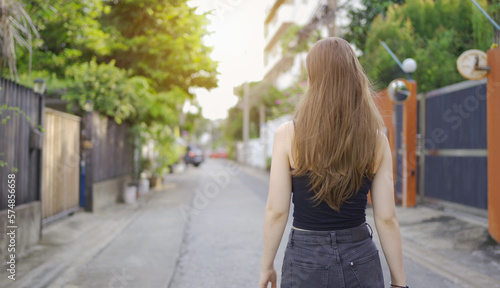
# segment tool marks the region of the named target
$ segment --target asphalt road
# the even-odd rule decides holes
[[[238,165],[228,160],[210,160],[197,167],[189,166],[183,173],[167,175],[167,189],[150,193],[135,205],[118,205],[105,214],[80,213],[45,229],[44,238],[38,250],[23,258],[19,267],[19,279],[12,283],[0,279],[0,287],[58,287],[73,288],[77,287],[100,288],[114,287],[131,288],[232,288],[257,287],[262,246],[262,227],[269,180],[267,172]],[[482,241],[485,227],[455,218],[427,208],[406,209],[398,208],[404,241],[404,261],[409,287],[452,287],[456,288],[479,287],[500,287],[500,249],[498,245]],[[274,265],[279,273],[285,245],[292,218],[289,222]],[[381,257],[386,284],[390,279],[385,259]],[[367,220],[374,228],[371,209],[367,209]]]
[[[189,220],[183,244],[182,251],[174,277],[169,287],[174,288],[203,287],[256,287],[259,274],[259,264],[261,252],[263,214],[268,191],[269,175],[265,172],[245,167],[235,166],[230,162],[212,161],[204,164],[199,170],[188,169],[188,175],[198,178],[197,190],[193,199],[204,198],[208,200],[194,211]],[[498,258],[490,258],[491,254],[500,252],[498,245],[490,250],[473,247],[485,232],[485,228],[449,217],[440,216],[439,212],[428,208],[410,209],[398,208],[404,241],[404,265],[410,287],[500,287],[499,273]],[[276,268],[279,274],[285,245],[292,218],[290,214],[288,225],[275,262]],[[382,256],[384,278],[388,284],[390,280],[389,270]],[[374,227],[371,209],[367,209],[367,221]],[[218,192],[211,193],[214,182],[219,186]],[[378,238],[375,230],[375,242],[379,245]],[[465,236],[468,243],[462,243]],[[231,175],[226,178],[218,175]]]

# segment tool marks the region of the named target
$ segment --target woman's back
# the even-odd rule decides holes
[[[361,187],[353,196],[345,201],[340,207],[339,211],[334,210],[325,202],[316,203],[312,199],[315,193],[311,190],[310,179],[307,175],[302,176],[292,176],[292,200],[294,204],[293,219],[293,227],[305,230],[327,231],[352,228],[359,226],[366,222],[366,214],[367,196],[372,181],[366,176]]]
[[[301,97],[295,110],[293,126],[294,134],[291,144],[291,157],[295,163],[292,176],[308,176],[311,184],[310,190],[314,191],[313,199],[316,203],[323,202],[329,205],[333,209],[339,211],[341,205],[356,194],[366,182],[366,178],[372,179],[374,174],[375,156],[378,134],[383,122],[375,104],[369,82],[351,46],[345,41],[339,38],[331,38],[320,41],[314,45],[309,52],[306,59],[306,66],[308,74],[308,88],[305,94]]]
[[[391,273],[392,282],[402,286],[406,281],[402,265],[402,253],[398,222],[395,211],[392,174],[392,157],[386,136],[380,132],[382,121],[373,99],[368,80],[351,46],[345,40],[338,38],[329,38],[317,42],[310,50],[306,59],[309,87],[296,109],[294,121],[283,124],[276,131],[274,140],[270,182],[264,227],[264,244],[261,271],[260,288],[267,287],[268,282],[276,283],[276,272],[273,267],[274,259],[286,225],[291,199],[294,203],[294,223],[289,235],[282,271],[282,288],[296,287],[385,287],[377,248],[372,239],[372,231],[366,223],[365,212],[368,190],[370,190],[375,222]]]

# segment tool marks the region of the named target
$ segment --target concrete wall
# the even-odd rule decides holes
[[[107,180],[98,182],[93,184],[92,209],[93,212],[99,212],[104,210],[111,205],[113,205],[119,202],[123,202],[123,198],[122,196],[124,187],[131,182],[131,176],[129,175],[122,176]]]
[[[11,230],[15,230],[15,248],[16,264],[19,257],[23,255],[33,245],[37,244],[40,239],[41,231],[41,204],[39,201],[36,201],[21,205],[15,207],[15,224],[18,229],[7,229],[8,223],[7,209],[0,211],[0,226],[1,230],[0,239],[0,255],[1,263],[4,264],[11,253],[6,250],[9,243],[10,238],[7,238],[7,233]]]
[[[289,115],[285,115],[276,119],[268,121],[265,124],[261,125],[261,134],[259,138],[248,140],[248,146],[245,151],[244,143],[240,141],[241,142],[236,143],[236,160],[240,163],[242,163],[250,166],[264,169],[266,166],[267,158],[270,158],[272,156],[272,152],[274,136],[276,129],[283,123],[291,120],[293,116]]]

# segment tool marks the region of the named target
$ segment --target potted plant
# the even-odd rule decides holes
[[[150,188],[150,182],[148,178],[143,178],[141,177],[139,181],[139,188],[140,194],[147,194],[149,192]]]
[[[154,168],[153,170],[151,178],[149,179],[150,185],[151,187],[160,188],[162,187],[162,177],[164,168],[161,166]]]
[[[159,154],[156,158],[155,160],[154,167],[152,170],[152,178],[150,178],[150,181],[151,187],[160,188],[162,187],[163,181],[163,175],[164,177],[166,171],[168,171],[169,164],[172,164],[167,160],[169,160],[168,153],[164,152],[167,150],[163,149],[161,149]]]
[[[152,173],[151,172],[152,162],[150,158],[142,158],[140,161],[140,168],[138,188],[138,193],[143,194],[145,194],[149,192],[150,186],[150,182],[149,178],[150,178]]]
[[[133,182],[131,182],[126,185],[123,192],[123,201],[128,204],[135,203],[137,199],[137,184]]]

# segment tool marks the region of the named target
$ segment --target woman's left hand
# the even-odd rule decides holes
[[[268,287],[268,283],[271,282],[271,288],[277,288],[277,276],[276,271],[273,267],[272,269],[261,271],[259,282],[259,288],[266,288]]]

